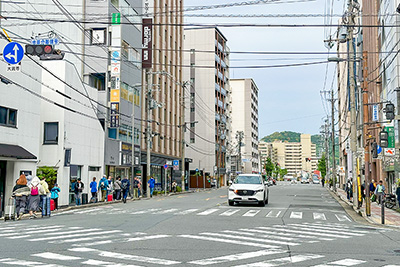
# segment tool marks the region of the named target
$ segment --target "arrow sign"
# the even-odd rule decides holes
[[[22,46],[18,43],[14,42],[11,42],[6,45],[3,50],[3,57],[6,62],[10,64],[18,64],[22,59],[24,55],[24,51]]]

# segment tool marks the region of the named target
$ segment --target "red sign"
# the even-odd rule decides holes
[[[143,69],[147,69],[152,68],[152,19],[150,18],[145,18],[147,19],[142,19],[142,67]]]

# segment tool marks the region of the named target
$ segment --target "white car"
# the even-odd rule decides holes
[[[265,204],[268,204],[269,198],[269,190],[267,184],[267,182],[262,179],[261,175],[253,174],[240,174],[235,178],[233,182],[230,186],[228,192],[228,203],[231,207],[236,203],[256,203],[261,206],[265,206]]]

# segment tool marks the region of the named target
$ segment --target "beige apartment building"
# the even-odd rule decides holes
[[[278,163],[281,168],[287,168],[289,176],[297,177],[303,172],[311,172],[317,169],[316,145],[311,142],[311,134],[301,134],[300,142],[290,142],[276,141],[269,143],[264,142],[260,143],[260,152],[262,155],[262,162],[266,162],[266,158],[270,157],[274,163]]]

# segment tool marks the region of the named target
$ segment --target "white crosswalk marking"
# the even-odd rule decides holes
[[[143,214],[154,212],[162,209],[157,208],[155,209],[151,209],[138,211],[130,213],[130,214],[134,215]]]
[[[316,228],[311,226],[296,224],[288,224],[293,228],[297,229],[318,230],[323,230],[324,233],[341,234],[351,235],[356,236],[364,236],[364,234],[349,232],[348,232],[341,230],[332,230],[328,227],[322,228],[323,227]],[[296,226],[297,225],[299,226]]]
[[[92,246],[108,244],[115,243],[113,242],[120,243],[125,243],[137,241],[142,241],[156,239],[165,238],[170,236],[168,235],[151,235],[149,236],[137,237],[122,239],[110,240],[106,240],[95,242],[86,243],[78,244],[74,244],[74,246],[83,246],[81,247],[88,246]]]
[[[188,262],[189,264],[204,265],[208,265],[219,264],[221,263],[234,261],[248,259],[263,256],[285,253],[288,251],[282,250],[276,250],[272,249],[270,250],[264,250],[252,252],[247,252],[239,254],[235,254],[226,256],[218,257],[209,259],[199,260]]]
[[[92,231],[91,233],[84,233],[86,234],[81,233],[68,235],[60,234],[61,235],[47,237],[39,238],[29,239],[29,241],[45,241],[52,240],[65,239],[73,237],[78,237],[89,236],[94,235]],[[112,233],[118,233],[123,232],[120,230],[114,230],[106,232],[109,234]]]
[[[224,212],[221,214],[219,215],[222,216],[230,216],[238,212],[240,210],[238,209],[234,210],[228,210]]]
[[[261,231],[263,232],[268,234],[279,235],[290,236],[299,237],[305,239],[309,239],[321,241],[330,241],[335,240],[331,238],[307,235],[306,234],[308,233],[303,232],[301,232],[305,234],[302,234],[298,232],[292,233],[292,231],[284,229],[274,229],[273,231],[269,230],[272,228],[261,227],[257,227],[260,229],[265,229],[266,231]],[[262,230],[251,230],[254,231],[260,231]]]
[[[313,215],[314,220],[326,220],[325,214],[323,213],[318,213],[314,212]]]
[[[174,212],[178,210],[179,209],[174,208],[170,208],[172,209],[169,209],[161,211],[154,212],[151,214],[165,214]]]
[[[339,214],[335,214],[336,218],[340,221],[342,222],[343,221],[348,221],[352,222],[351,221],[346,215]]]
[[[221,237],[231,239],[235,239],[246,240],[250,241],[263,242],[280,245],[284,245],[295,246],[300,245],[300,243],[289,242],[285,241],[280,241],[268,239],[255,238],[251,237],[247,237],[235,235],[222,234],[218,233],[202,233],[202,235],[206,235],[213,236]]]
[[[291,212],[290,217],[290,218],[295,219],[302,219],[302,217],[303,213],[301,212]]]
[[[299,255],[288,257],[281,258],[270,260],[254,263],[236,266],[239,267],[271,267],[289,264],[306,261],[307,260],[311,260],[321,258],[325,256],[319,255],[308,254],[306,255]]]
[[[69,249],[69,251],[78,252],[91,252],[97,254],[97,255],[102,257],[118,259],[136,261],[140,262],[156,264],[163,265],[169,265],[180,264],[181,262],[156,258],[140,256],[119,253],[113,252],[104,251],[95,249],[87,248],[81,247],[83,248],[77,248]]]
[[[350,238],[352,237],[344,236],[340,236],[332,234],[319,233],[314,230],[312,231],[308,231],[307,234],[310,235],[322,236],[326,237],[339,238]],[[303,234],[306,232],[303,230],[298,230],[286,229],[289,226],[274,225],[274,228],[280,228],[279,231],[283,231],[293,233]],[[281,229],[281,228],[285,228],[285,229]]]
[[[116,235],[109,236],[105,235],[100,235],[102,236],[85,237],[81,238],[77,238],[62,240],[51,241],[48,243],[57,244],[68,243],[72,243],[86,241],[102,239],[111,239],[116,237]]]
[[[254,233],[251,232],[251,229],[239,229],[242,231],[238,231],[226,230],[222,231],[222,232],[231,234],[244,235],[260,237],[276,239],[284,240],[289,241],[299,241],[299,239],[290,237],[280,237],[282,236],[264,234]]]
[[[362,260],[350,259],[343,259],[341,260],[330,262],[326,264],[322,264],[311,266],[314,267],[341,267],[358,265],[366,262]]]
[[[119,264],[112,262],[108,262],[96,260],[91,259],[83,262],[82,263],[82,264],[87,265],[99,266],[120,267],[142,267],[138,265],[134,265],[128,264],[130,265],[123,264]]]
[[[198,215],[203,215],[203,216],[211,214],[219,210],[220,209],[210,209],[205,211],[204,211],[197,214]]]
[[[185,210],[180,212],[174,213],[177,215],[184,215],[192,213],[198,211],[198,209],[187,209],[189,210]]]
[[[77,260],[81,259],[80,257],[70,256],[63,255],[55,253],[49,252],[43,252],[45,253],[33,254],[32,256],[44,258],[49,259],[55,259],[65,261],[73,260]]]
[[[63,265],[49,264],[44,263],[40,262],[30,261],[8,258],[6,259],[0,259],[0,263],[3,264],[11,265],[24,266],[30,266],[34,267],[38,266],[43,267],[64,267]]]
[[[279,217],[279,215],[280,215],[282,211],[271,210],[266,216],[267,217]]]
[[[346,230],[350,231],[354,233],[366,234],[368,233],[367,231],[351,229],[349,227],[339,226],[333,226],[329,224],[319,224],[313,223],[315,224],[307,223],[303,223],[306,225],[312,226],[313,228],[320,229],[326,229],[327,227],[332,230],[334,230],[341,231]]]
[[[247,242],[232,240],[221,238],[208,237],[204,236],[190,235],[180,235],[179,237],[195,239],[202,240],[219,242],[235,244],[240,246],[244,245],[249,246],[259,247],[266,248],[278,248],[280,247],[259,243]]]
[[[384,265],[386,266],[381,266],[384,267],[400,267],[400,265]]]
[[[259,210],[251,210],[247,211],[244,215],[241,216],[249,217],[253,217],[259,213],[261,211]]]

